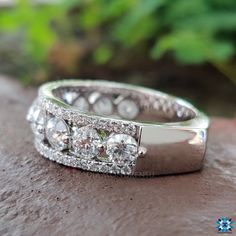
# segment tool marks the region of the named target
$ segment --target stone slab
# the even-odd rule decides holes
[[[0,78],[0,227],[0,235],[5,236],[51,235],[64,236],[85,235],[92,236],[100,235],[104,236],[109,235],[163,235],[167,236],[172,235],[189,236],[218,235],[215,226],[215,221],[220,217],[225,216],[232,217],[236,222],[236,120],[213,118],[209,134],[209,141],[203,171],[190,174],[149,178],[118,177],[109,175],[91,173],[59,165],[43,158],[36,152],[32,144],[33,138],[29,126],[25,120],[26,111],[36,93],[34,89],[23,88],[15,81],[8,79]]]

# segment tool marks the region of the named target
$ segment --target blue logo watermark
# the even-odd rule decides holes
[[[230,218],[226,217],[222,217],[220,218],[216,221],[217,227],[215,228],[217,228],[219,233],[232,233],[232,229],[234,228],[233,224],[236,223]]]

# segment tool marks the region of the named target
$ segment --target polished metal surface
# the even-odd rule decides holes
[[[158,175],[178,173],[189,172],[199,170],[202,168],[203,161],[206,145],[207,133],[206,128],[192,128],[187,126],[183,127],[176,126],[154,125],[147,125],[142,127],[140,138],[140,145],[146,147],[147,150],[146,155],[142,158],[138,158],[135,171],[135,175]]]

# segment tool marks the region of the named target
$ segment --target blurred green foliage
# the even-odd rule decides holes
[[[39,65],[46,65],[49,50],[56,42],[65,40],[76,41],[83,35],[92,35],[96,45],[90,58],[98,64],[105,64],[114,58],[119,51],[128,50],[132,52],[145,52],[151,58],[155,60],[159,59],[166,53],[170,55],[182,63],[197,63],[210,62],[220,68],[227,68],[228,73],[233,68],[228,66],[229,60],[231,65],[236,53],[235,47],[236,29],[236,0],[230,0],[119,0],[62,0],[56,4],[34,5],[25,0],[20,0],[15,7],[0,9],[0,33],[20,31],[24,32],[25,38],[24,50],[31,56],[33,61]]]
[[[7,8],[1,9],[0,14],[0,32],[5,33],[13,32],[21,30],[23,31],[25,36],[25,40],[24,49],[33,56],[33,59],[39,62],[43,62],[45,60],[48,51],[55,41],[57,37],[56,32],[55,33],[51,24],[52,20],[56,20],[56,18],[60,18],[65,14],[64,10],[61,5],[48,5],[36,6],[32,5],[26,0],[20,0],[18,4],[14,7]]]
[[[151,57],[158,59],[164,54],[171,51],[175,58],[181,62],[188,63],[199,63],[207,61],[215,62],[229,60],[235,53],[236,21],[236,0],[199,0],[195,1],[185,0],[178,0],[174,1],[168,0],[109,0],[95,0],[93,1],[81,1],[81,9],[78,20],[83,28],[87,30],[98,27],[107,27],[108,40],[112,42],[119,42],[124,47],[135,49],[141,45],[149,48],[149,52]],[[96,58],[100,59],[99,54],[103,57],[105,52],[101,49]]]

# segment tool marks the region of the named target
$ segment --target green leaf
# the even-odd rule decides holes
[[[133,7],[115,26],[113,30],[113,37],[118,39],[120,41],[126,46],[130,47],[134,46],[141,41],[147,39],[151,38],[156,32],[158,28],[157,22],[154,16],[154,12],[159,8],[162,7],[166,0],[150,0],[148,1],[138,1]]]
[[[184,63],[201,63],[207,60],[225,60],[232,55],[233,49],[233,45],[226,41],[219,41],[215,39],[210,37],[207,33],[202,32],[186,31],[181,32],[177,32],[164,36],[157,40],[155,45],[151,52],[152,57],[156,59],[160,58],[164,54],[167,52],[173,52],[178,60]]]
[[[108,46],[103,45],[98,48],[97,49],[94,53],[94,59],[97,64],[104,64],[108,62],[111,58],[113,54],[112,49]]]

